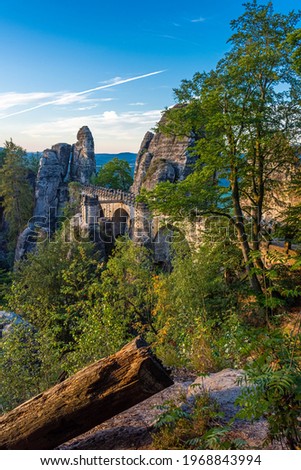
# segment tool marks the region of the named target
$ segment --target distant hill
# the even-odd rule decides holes
[[[99,167],[103,165],[108,162],[114,158],[122,159],[127,161],[131,168],[133,174],[134,171],[135,163],[137,155],[136,153],[127,152],[124,152],[116,154],[103,153],[99,153],[95,154],[96,160],[96,166],[98,171]]]

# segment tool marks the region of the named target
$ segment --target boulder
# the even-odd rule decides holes
[[[227,420],[233,418],[239,409],[235,404],[235,401],[241,393],[241,387],[237,382],[244,376],[244,371],[240,369],[225,369],[216,373],[212,373],[204,377],[198,377],[195,381],[189,388],[187,396],[188,400],[192,400],[200,394],[202,394],[204,390],[210,393],[211,397],[218,402]]]
[[[21,325],[19,324],[29,325],[22,317],[17,314],[13,312],[4,311],[0,311],[0,338],[9,333],[9,332],[13,326],[14,325]]]

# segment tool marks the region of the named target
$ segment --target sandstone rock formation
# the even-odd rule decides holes
[[[75,181],[85,184],[89,183],[91,176],[96,173],[96,166],[94,150],[94,142],[93,137],[88,127],[84,126],[79,131],[77,135],[78,140],[76,144],[72,145],[65,143],[60,143],[53,145],[51,149],[45,149],[41,158],[35,186],[35,204],[33,218],[19,237],[15,254],[15,261],[19,261],[24,255],[35,247],[37,234],[35,234],[35,226],[41,227],[48,232],[52,232],[55,228],[55,223],[63,208],[69,198],[68,189],[68,182]]]
[[[175,182],[184,179],[188,174],[192,172],[192,166],[195,162],[197,158],[190,154],[189,149],[194,143],[193,137],[189,138],[185,137],[181,139],[175,136],[168,136],[160,132],[155,133],[147,132],[142,142],[136,161],[134,177],[134,182],[131,191],[137,195],[142,188],[149,190],[153,189],[158,182],[167,181]]]
[[[142,142],[136,161],[134,177],[134,181],[131,190],[135,195],[139,194],[141,189],[152,190],[158,183],[168,181],[173,183],[185,179],[193,170],[193,165],[196,161],[197,157],[192,155],[190,150],[196,140],[192,137],[187,137],[181,138],[174,136],[166,135],[160,132],[153,133],[147,132]],[[158,224],[154,224],[151,215],[148,211],[146,206],[139,204],[136,208],[133,232],[133,238],[136,243],[140,243],[146,246],[152,247],[156,262],[166,264],[170,258],[170,243],[172,232],[160,228]],[[164,115],[160,122],[164,121]]]
[[[73,153],[71,162],[70,173],[70,179],[73,181],[77,181],[83,184],[88,184],[92,175],[96,173],[96,165],[94,149],[94,140],[90,130],[87,126],[83,126],[79,131],[77,135],[78,142],[73,145],[72,153]]]
[[[71,150],[71,146],[67,144],[57,144],[51,148],[53,149],[46,149],[43,153],[40,163],[36,184],[35,199],[36,200],[34,212],[34,216],[48,219],[51,210],[57,212],[59,208],[59,203],[62,202],[61,192],[64,192],[64,184],[68,169]]]

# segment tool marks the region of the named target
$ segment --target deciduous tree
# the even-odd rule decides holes
[[[166,183],[158,186],[148,199],[151,205],[167,214],[194,213],[201,215],[214,214],[226,217],[235,228],[252,289],[258,294],[262,294],[262,287],[257,270],[264,267],[258,250],[264,229],[264,210],[268,203],[268,193],[273,189],[282,190],[279,175],[296,163],[295,145],[300,135],[300,111],[298,91],[300,87],[300,80],[291,66],[291,48],[287,42],[287,36],[293,32],[300,15],[292,12],[287,15],[275,13],[272,4],[259,5],[254,1],[245,4],[245,11],[238,19],[230,22],[234,32],[228,41],[232,48],[210,73],[196,73],[191,81],[185,79],[179,89],[175,90],[177,101],[183,105],[167,111],[163,130],[179,134],[198,133],[203,132],[203,137],[198,140],[193,150],[199,155],[196,171],[183,182],[176,185]]]

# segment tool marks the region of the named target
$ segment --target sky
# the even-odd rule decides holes
[[[96,151],[106,153],[137,152],[146,131],[151,130],[160,118],[162,110],[174,104],[173,89],[178,87],[183,79],[190,79],[196,71],[211,70],[228,49],[227,39],[231,36],[230,22],[244,12],[243,0],[153,0],[149,2],[125,0],[116,1],[89,0],[85,2],[76,2],[72,0],[54,0],[46,2],[39,0],[0,0],[0,147],[10,138],[28,151],[41,151],[59,142],[75,143],[78,129],[84,125],[89,126],[94,137]],[[273,0],[275,11],[286,13],[301,6],[300,0]]]

